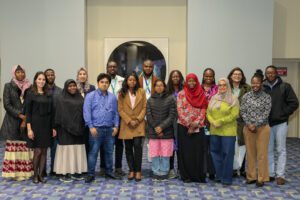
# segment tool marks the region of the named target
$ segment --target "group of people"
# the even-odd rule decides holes
[[[36,72],[32,86],[26,76],[24,66],[18,65],[13,67],[11,81],[5,84],[3,98],[6,113],[1,129],[1,134],[6,140],[5,154],[3,164],[2,176],[22,180],[32,177],[34,183],[45,183],[47,148],[51,148],[50,175],[60,175],[60,180],[66,182],[85,179],[86,184],[94,181],[98,155],[100,151],[100,173],[108,178],[119,179],[126,174],[122,169],[122,159],[124,147],[129,170],[127,179],[138,181],[142,181],[142,162],[144,142],[148,143],[148,156],[151,161],[152,175],[153,179],[164,179],[176,177],[174,162],[176,155],[178,163],[178,176],[185,182],[195,182],[206,183],[207,176],[211,179],[226,185],[232,185],[234,173],[233,165],[236,146],[246,146],[246,155],[239,169],[239,175],[245,175],[247,184],[255,183],[259,188],[266,182],[275,180],[278,185],[285,185],[286,143],[288,118],[298,107],[298,100],[290,84],[284,82],[277,74],[276,66],[268,66],[265,71],[265,79],[261,70],[257,70],[251,78],[251,85],[247,85],[243,70],[237,67],[231,70],[227,78],[222,78],[216,81],[213,68],[204,69],[201,85],[197,76],[191,72],[185,79],[180,71],[174,70],[170,73],[167,84],[153,74],[154,63],[149,58],[143,62],[143,73],[139,76],[134,72],[130,73],[124,78],[117,75],[118,70],[117,61],[108,61],[107,72],[99,74],[97,78],[97,89],[88,82],[87,69],[79,68],[76,80],[68,79],[62,89],[55,85],[55,73],[53,69],[48,69],[44,72]],[[278,154],[278,160],[274,160],[274,147]],[[113,167],[114,153],[115,151],[115,171]]]

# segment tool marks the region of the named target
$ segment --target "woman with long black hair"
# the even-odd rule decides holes
[[[136,181],[141,181],[141,169],[143,149],[143,142],[145,134],[145,125],[146,103],[146,95],[144,89],[139,87],[138,78],[135,71],[127,76],[123,82],[121,90],[119,95],[118,102],[118,110],[121,117],[122,118],[120,128],[119,138],[125,140],[125,147],[126,157],[129,168],[129,172],[128,179],[131,180],[135,178]]]
[[[39,182],[46,183],[46,181],[42,175],[45,165],[47,153],[47,148],[50,147],[51,141],[51,136],[56,137],[56,130],[52,128],[53,126],[53,103],[52,96],[48,92],[46,83],[46,79],[44,73],[40,71],[35,74],[33,86],[31,90],[26,98],[26,120],[27,126],[28,136],[31,141],[29,144],[29,147],[34,148],[34,152],[33,163],[34,172],[33,183],[37,183]]]

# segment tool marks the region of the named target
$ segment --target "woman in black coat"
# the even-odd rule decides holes
[[[58,97],[57,102],[57,111],[55,114],[55,125],[57,132],[58,141],[58,145],[56,151],[56,155],[54,163],[54,170],[57,174],[61,174],[64,176],[60,180],[64,182],[69,182],[73,179],[78,180],[82,179],[81,174],[87,171],[87,160],[85,147],[84,142],[84,133],[83,106],[84,100],[77,88],[76,82],[72,79],[68,79],[65,83],[63,91]]]
[[[6,113],[2,124],[1,131],[1,135],[6,141],[6,146],[4,155],[4,159],[2,172],[2,176],[8,178],[13,178],[16,180],[24,180],[30,178],[32,175],[33,170],[32,163],[32,156],[33,154],[31,149],[27,148],[25,138],[26,140],[25,134],[20,134],[25,132],[24,98],[25,90],[30,87],[30,83],[28,79],[26,79],[25,69],[20,65],[15,65],[12,70],[12,78],[10,82],[6,83],[4,87],[3,100],[4,106]]]
[[[170,164],[170,158],[173,154],[174,140],[174,133],[173,122],[177,114],[175,98],[171,95],[166,92],[166,85],[162,80],[157,80],[154,84],[154,89],[155,93],[150,97],[147,103],[147,119],[148,125],[149,147],[149,154],[152,160],[152,170],[154,178],[166,178],[169,172]]]

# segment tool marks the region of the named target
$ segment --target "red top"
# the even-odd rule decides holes
[[[197,108],[191,105],[187,100],[184,89],[183,90],[179,92],[177,99],[177,103],[178,119],[178,123],[188,128],[189,128],[191,123],[193,122],[197,122],[199,124],[199,128],[203,127],[205,126],[206,108]]]

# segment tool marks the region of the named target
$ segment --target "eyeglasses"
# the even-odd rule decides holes
[[[218,84],[219,87],[227,87],[227,85],[225,84]]]

